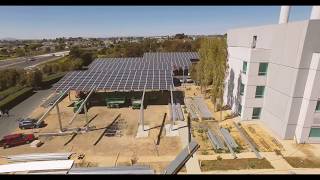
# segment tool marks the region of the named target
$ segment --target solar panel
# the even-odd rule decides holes
[[[52,87],[57,91],[65,90],[70,87],[71,90],[88,91],[94,87],[98,90],[123,91],[138,90],[146,89],[147,90],[169,90],[171,85],[173,87],[173,76],[172,71],[176,69],[188,69],[191,64],[191,59],[199,59],[197,52],[157,52],[155,53],[145,53],[143,57],[127,58],[99,58],[91,63],[87,71],[74,71],[69,73]]]
[[[60,91],[64,90],[69,87],[73,90],[83,91],[87,91],[94,87],[98,90],[123,91],[138,90],[143,90],[145,86],[147,90],[168,90],[172,84],[173,81],[171,72],[167,70],[139,70],[119,71],[115,70],[113,71],[99,71],[101,72],[93,71],[82,71],[69,73],[60,81],[53,86],[56,91]]]

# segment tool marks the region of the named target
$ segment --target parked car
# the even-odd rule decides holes
[[[43,121],[39,124],[37,124],[37,120],[36,119],[26,118],[27,119],[22,119],[18,120],[20,130],[21,129],[27,129],[40,128],[44,126],[44,122]]]
[[[0,140],[0,147],[7,148],[20,145],[27,144],[31,143],[33,140],[36,140],[35,136],[32,134],[25,134],[19,133],[21,134],[13,134],[5,136]]]

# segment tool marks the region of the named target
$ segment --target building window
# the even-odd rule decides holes
[[[257,107],[253,108],[252,120],[253,119],[260,119],[261,109],[260,107]]]
[[[319,112],[320,112],[320,100],[317,101],[316,110],[314,111]]]
[[[257,47],[256,46],[257,36],[255,36],[257,35],[253,36],[252,47],[253,48]]]
[[[238,114],[241,115],[242,107],[241,103],[240,105],[239,103],[238,110]]]
[[[240,86],[240,95],[243,96],[244,94],[244,88],[245,88],[243,83],[241,83]]]
[[[255,98],[263,98],[264,94],[265,86],[256,86],[256,89]]]
[[[243,61],[243,65],[242,72],[244,74],[246,74],[247,68],[247,62],[245,61]]]
[[[320,137],[320,128],[311,128],[310,131],[309,137]]]
[[[259,66],[259,70],[258,74],[259,76],[263,76],[267,74],[268,64],[269,63],[260,63]]]

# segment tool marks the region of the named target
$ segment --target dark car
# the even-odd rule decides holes
[[[44,126],[44,122],[42,121],[41,123],[37,124],[37,120],[36,119],[26,118],[27,119],[22,119],[18,120],[19,124],[19,128],[22,129],[27,129],[40,128]]]
[[[36,139],[34,135],[32,134],[25,134],[19,133],[21,134],[13,134],[5,136],[0,140],[0,147],[7,148],[20,145],[32,143],[31,142]]]

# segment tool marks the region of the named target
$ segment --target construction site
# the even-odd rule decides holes
[[[306,147],[296,144],[291,140],[280,140],[275,136],[259,122],[253,121],[240,121],[227,107],[218,111],[210,98],[200,91],[200,87],[194,83],[188,83],[188,67],[198,58],[196,53],[147,53],[143,58],[111,59],[96,59],[86,71],[75,71],[68,74],[53,86],[55,92],[48,97],[44,103],[33,111],[29,118],[37,119],[38,123],[44,122],[45,126],[41,128],[23,129],[17,128],[13,133],[33,134],[38,138],[31,143],[0,150],[0,173],[17,174],[21,173],[68,174],[179,174],[218,173],[236,173],[232,170],[243,170],[243,173],[263,173],[282,172],[287,173],[291,170],[295,170],[302,165],[292,163],[301,161],[291,158],[310,159],[317,160],[320,156],[316,154],[317,145]],[[312,162],[313,168],[320,168],[320,164]],[[161,57],[167,60],[160,63],[157,57]]]

